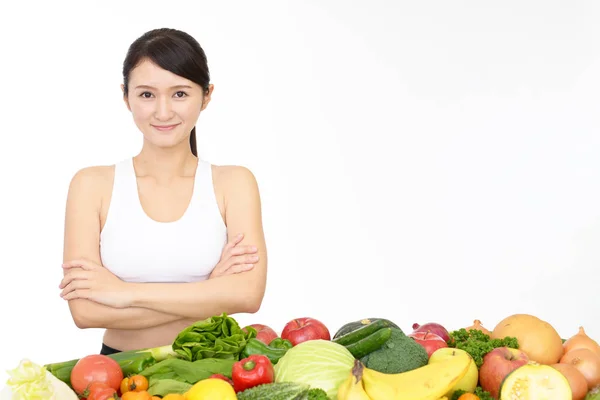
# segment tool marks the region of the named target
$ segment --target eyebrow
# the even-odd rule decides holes
[[[139,85],[134,88],[136,89],[156,89],[155,87],[147,85]],[[183,88],[192,89],[192,87],[188,85],[175,85],[177,86],[173,86],[169,89],[179,89]]]

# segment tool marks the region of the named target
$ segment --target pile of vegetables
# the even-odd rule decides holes
[[[503,319],[490,331],[478,319],[471,326],[450,331],[439,323],[412,324],[413,331],[405,333],[394,321],[382,318],[368,318],[346,323],[332,335],[324,324],[312,318],[299,318],[290,321],[279,335],[264,325],[252,325],[242,328],[234,318],[224,313],[192,324],[180,332],[171,345],[149,349],[123,352],[106,356],[93,354],[82,358],[40,366],[25,358],[10,374],[0,400],[50,399],[79,400],[198,400],[215,396],[223,400],[253,400],[269,398],[287,400],[336,400],[343,386],[343,397],[358,391],[364,399],[378,400],[373,384],[387,375],[389,382],[404,382],[403,390],[411,390],[406,377],[426,376],[423,372],[413,375],[406,375],[413,372],[443,370],[435,365],[457,352],[464,357],[462,379],[446,387],[436,386],[444,400],[505,400],[522,380],[528,380],[532,391],[545,389],[535,383],[535,376],[547,377],[558,391],[575,400],[600,400],[600,345],[587,335],[583,327],[567,339],[562,339],[550,324],[532,315],[516,314]],[[370,398],[361,383],[352,381],[358,367],[370,376]],[[516,361],[500,380],[496,377],[510,349]]]

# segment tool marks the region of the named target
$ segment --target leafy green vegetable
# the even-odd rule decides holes
[[[187,386],[178,384],[175,382],[192,385],[201,380],[209,378],[212,374],[221,374],[231,379],[233,364],[237,361],[225,359],[212,359],[212,358],[193,361],[172,358],[157,363],[141,372],[140,374],[146,377],[149,381],[149,385],[151,389],[151,394],[158,394],[160,395],[170,393],[169,390],[178,391],[182,390]]]
[[[249,327],[245,333],[235,319],[224,313],[219,316],[214,316],[190,325],[179,333],[172,346],[173,350],[184,360],[193,361],[209,358],[239,360],[240,354],[246,345],[248,339],[256,337],[257,333],[256,329]]]
[[[170,393],[183,394],[187,392],[192,386],[191,384],[172,379],[152,379],[149,385],[148,392],[153,396],[159,396],[163,397]]]
[[[490,336],[479,330],[474,329],[468,331],[464,328],[460,329],[449,333],[450,338],[448,341],[448,346],[451,347],[461,349],[469,353],[475,362],[478,368],[483,364],[483,357],[495,348],[502,347],[518,348],[518,342],[516,338],[512,337],[506,337],[502,339],[491,339]]]
[[[331,399],[335,399],[340,385],[346,380],[354,365],[355,358],[344,346],[329,340],[309,340],[298,344],[287,351],[274,367],[275,377],[275,382],[290,382],[306,384],[313,388],[323,389]]]
[[[58,379],[42,366],[35,363],[27,359],[22,359],[17,367],[8,371],[9,378],[6,382],[6,386],[0,395],[1,399],[26,400],[58,399],[71,400],[78,400],[78,397],[74,391],[70,389],[66,383]]]
[[[307,399],[310,400],[328,400],[329,398],[327,394],[323,389],[317,388],[310,388],[307,394]]]

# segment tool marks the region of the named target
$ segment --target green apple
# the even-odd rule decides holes
[[[463,390],[467,392],[473,393],[477,386],[479,378],[479,372],[477,366],[469,354],[465,350],[453,348],[446,347],[448,348],[441,348],[435,351],[430,357],[428,363],[430,364],[446,360],[450,357],[456,356],[462,353],[468,355],[471,361],[470,362],[469,368],[465,376],[447,393],[445,394],[449,399],[456,390]]]

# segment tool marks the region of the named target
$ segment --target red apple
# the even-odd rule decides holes
[[[436,334],[431,332],[424,332],[413,332],[407,335],[407,336],[412,338],[418,343],[426,350],[429,358],[437,350],[448,346],[445,340]]]
[[[315,340],[319,339],[326,340],[330,340],[330,333],[327,327],[321,322],[312,318],[305,317],[295,319],[287,323],[282,331],[281,338],[289,340],[294,346],[300,343],[310,340]]]
[[[439,323],[430,322],[422,325],[415,323],[412,326],[414,332],[419,332],[423,331],[424,332],[429,331],[436,334],[446,341],[449,341],[450,338],[447,329]]]
[[[257,332],[257,339],[264,343],[268,345],[272,340],[278,337],[278,335],[273,329],[266,325],[260,324],[253,324],[248,326],[254,328]],[[246,331],[246,327],[242,330]]]
[[[489,392],[494,399],[498,399],[500,388],[505,377],[514,370],[529,363],[529,358],[523,351],[507,347],[501,347],[494,349],[485,355],[479,371],[479,381],[482,389]]]

